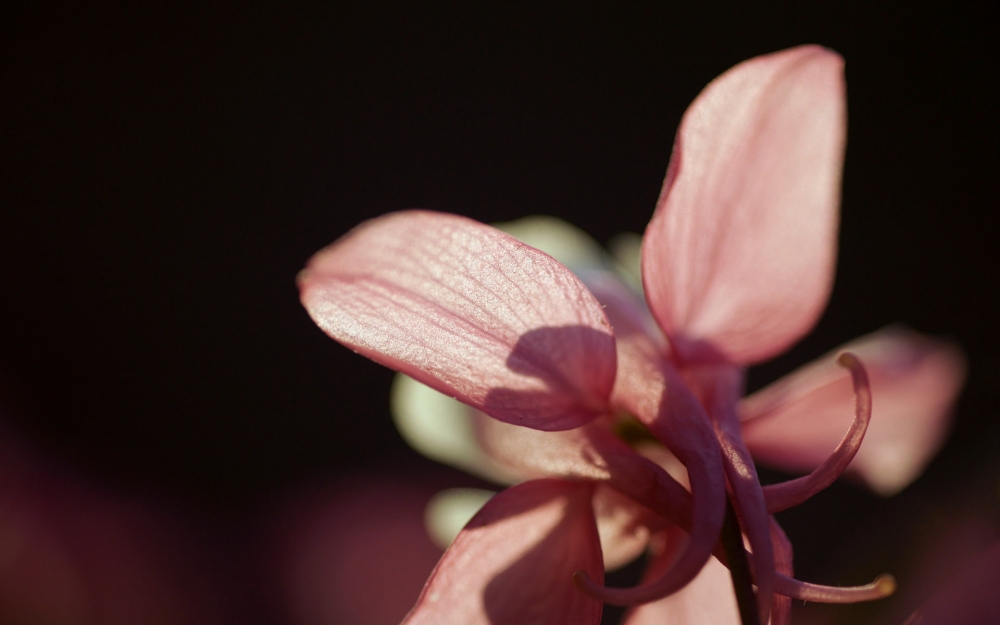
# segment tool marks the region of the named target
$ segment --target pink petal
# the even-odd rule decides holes
[[[676,139],[674,153],[654,216],[646,231],[643,246],[643,280],[650,309],[686,361],[722,357],[740,365],[757,362],[782,351],[810,330],[825,306],[833,281],[841,170],[845,138],[845,91],[841,56],[817,46],[803,46],[749,60],[729,70],[706,87],[685,114]]]
[[[550,479],[525,482],[496,495],[469,523],[445,554],[428,581],[416,605],[403,624],[410,625],[458,623],[470,625],[595,625],[600,622],[602,605],[576,589],[572,582],[573,573],[581,569],[598,578],[603,578],[602,558],[591,502],[592,487],[589,483]]]
[[[631,288],[616,274],[609,271],[589,271],[584,274],[583,278],[587,286],[604,308],[606,316],[617,334],[642,334],[654,349],[666,357],[670,355],[670,346],[666,338],[654,319],[642,297]]]
[[[502,420],[544,430],[570,429],[589,421],[603,410],[615,376],[614,340],[606,318],[596,300],[570,271],[548,256],[495,229],[462,217],[424,211],[405,211],[368,221],[313,257],[299,279],[302,301],[316,323],[330,336],[358,352]]]
[[[850,374],[836,365],[836,355],[843,351],[854,352],[868,371],[872,392],[872,418],[862,445],[848,469],[879,493],[887,495],[901,490],[916,478],[942,443],[949,425],[953,405],[964,380],[965,364],[960,350],[952,343],[929,338],[901,328],[888,328],[848,344],[743,400],[740,406],[744,440],[756,459],[781,469],[794,472],[809,472],[824,461],[838,444],[854,418],[854,397]]]
[[[740,625],[740,618],[729,570],[715,558],[711,558],[693,581],[676,593],[652,603],[639,606],[630,611],[624,620],[622,625],[696,625],[700,624],[723,625]],[[644,580],[652,581],[667,571],[685,537],[682,532],[674,529],[666,532],[666,544],[662,552],[655,556],[645,574]]]
[[[593,422],[586,427],[564,432],[541,432],[513,426],[490,419],[481,418],[476,421],[478,437],[483,451],[498,464],[512,472],[534,477],[553,476],[581,478],[604,482],[633,500],[655,511],[669,521],[687,528],[691,528],[691,497],[687,490],[658,465],[642,457],[613,434],[614,422],[610,417]],[[643,302],[613,274],[603,271],[587,271],[586,282],[603,306],[614,326],[626,335],[638,335],[633,342],[644,350],[645,363],[653,368],[651,386],[646,385],[648,373],[641,369],[630,368],[619,372],[631,385],[633,399],[646,401],[645,408],[655,413],[662,393],[662,380],[657,369],[661,352],[667,349],[664,337],[650,317]]]
[[[475,420],[477,440],[485,454],[504,469],[525,479],[549,477],[562,477],[602,481],[611,478],[611,472],[599,448],[616,449],[624,453],[632,453],[625,444],[617,440],[608,432],[603,435],[592,431],[591,427],[555,432],[538,431],[497,421],[479,414]]]

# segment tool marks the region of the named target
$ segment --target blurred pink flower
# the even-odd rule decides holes
[[[1000,595],[996,590],[1000,584],[1000,542],[996,542],[967,562],[964,567],[949,579],[945,580],[920,609],[913,613],[904,625],[949,625],[955,623],[966,625],[992,625],[1000,621]]]
[[[433,479],[404,479],[379,476],[366,476],[340,480],[326,487],[292,497],[279,506],[278,519],[267,531],[271,535],[262,568],[266,573],[263,586],[271,592],[274,612],[288,617],[294,625],[386,625],[399,622],[413,605],[427,577],[442,553],[427,536],[423,521],[426,502],[435,492]]]
[[[743,368],[781,353],[811,329],[827,302],[833,279],[840,180],[845,134],[845,101],[841,57],[818,46],[804,46],[743,62],[711,83],[684,115],[660,198],[642,244],[642,279],[647,307],[613,273],[597,270],[575,274],[548,255],[490,227],[461,217],[423,211],[399,212],[367,222],[315,256],[299,278],[302,302],[321,329],[340,342],[490,416],[479,422],[478,443],[491,460],[521,478],[541,478],[516,485],[487,503],[444,554],[406,623],[598,623],[602,601],[623,605],[653,602],[628,616],[630,625],[673,618],[734,622],[736,606],[710,597],[731,595],[731,585],[709,560],[717,550],[727,499],[731,501],[749,545],[760,622],[788,622],[788,599],[772,600],[775,594],[819,601],[858,601],[885,595],[891,583],[839,590],[792,580],[790,545],[770,513],[798,504],[831,483],[856,457],[877,395],[872,449],[850,468],[882,492],[897,490],[913,478],[936,448],[962,378],[963,362],[956,347],[893,329],[862,340],[840,359],[852,376],[837,371],[832,357],[742,401]],[[689,539],[660,544],[644,585],[631,589],[604,588],[602,560],[632,558],[647,545],[635,535],[664,537],[668,527],[683,528]],[[789,483],[761,488],[750,452],[786,468],[813,472]],[[638,451],[644,441],[669,450],[686,470],[687,487]],[[853,421],[847,406],[856,392],[857,405]]]
[[[37,455],[19,438],[0,424],[0,623],[55,623],[73,625],[191,624],[229,623],[229,608],[190,532],[177,516],[158,506],[116,495],[61,470]]]

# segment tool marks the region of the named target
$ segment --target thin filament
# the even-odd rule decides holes
[[[715,427],[715,431],[722,453],[724,469],[732,492],[731,499],[752,552],[750,559],[754,581],[758,589],[756,597],[760,623],[769,623],[774,590],[775,561],[770,532],[768,511],[754,463],[741,437],[739,419],[735,409],[742,382],[742,375],[735,369],[713,371],[704,378],[704,390],[708,405],[708,413]]]
[[[771,516],[772,539],[775,543],[776,559],[775,585],[774,592],[778,596],[820,603],[853,603],[877,600],[893,595],[897,587],[895,578],[890,574],[883,574],[867,585],[848,587],[827,586],[794,579],[791,575],[791,546],[780,527]],[[722,564],[729,567],[728,560],[720,548],[715,555]],[[775,621],[776,608],[772,613],[772,625],[776,625],[782,621]],[[748,551],[745,556],[750,559],[751,555]]]
[[[719,432],[720,441],[723,451],[724,466],[733,492],[733,502],[742,522],[742,527],[753,551],[750,558],[755,583],[758,587],[757,600],[760,622],[765,624],[769,621],[774,589],[774,556],[770,535],[766,506],[754,465],[742,441],[731,436],[724,432]]]
[[[793,551],[791,543],[775,518],[772,515],[769,519],[772,544],[774,548],[776,574],[789,577],[793,576]],[[791,621],[791,598],[776,592],[772,606],[771,619],[771,625],[788,625]]]
[[[803,582],[778,573],[776,577],[776,592],[794,599],[823,603],[853,603],[881,599],[892,595],[896,589],[896,582],[894,576],[887,574],[883,574],[867,585],[851,587],[835,587]]]
[[[594,582],[585,571],[578,571],[573,578],[578,588],[587,594],[607,604],[625,606],[651,602],[667,596],[681,589],[694,579],[712,554],[719,540],[725,509],[725,475],[720,457],[718,443],[706,414],[676,372],[664,367],[661,371],[667,388],[659,404],[658,413],[654,416],[628,405],[623,406],[637,416],[681,461],[687,468],[691,487],[690,539],[674,564],[660,577],[646,584],[629,588],[610,588]]]
[[[834,482],[843,472],[855,456],[863,440],[871,418],[872,396],[868,374],[860,361],[853,353],[845,352],[838,359],[838,363],[850,371],[856,399],[855,406],[855,418],[845,436],[830,456],[818,467],[808,475],[778,484],[765,486],[763,490],[768,512],[772,514],[799,505]]]
[[[574,584],[586,594],[610,605],[626,606],[651,602],[667,596],[681,589],[693,580],[701,570],[717,544],[721,528],[721,520],[714,520],[714,502],[704,501],[714,495],[704,491],[707,482],[713,481],[710,468],[688,465],[692,485],[691,526],[690,539],[678,559],[663,576],[647,584],[628,588],[610,588],[596,582],[584,571],[577,571],[573,577]]]

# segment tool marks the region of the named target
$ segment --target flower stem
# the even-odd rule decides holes
[[[752,578],[744,546],[743,538],[736,514],[731,502],[727,501],[726,516],[721,535],[721,539],[727,558],[741,619],[742,625],[760,625],[757,607],[757,601],[753,589]]]

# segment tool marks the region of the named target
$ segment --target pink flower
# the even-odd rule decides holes
[[[722,566],[710,558],[744,557],[738,545],[729,557],[718,549],[728,499],[748,540],[759,622],[787,622],[790,596],[817,601],[854,601],[884,596],[891,585],[885,579],[865,587],[835,590],[792,580],[791,548],[771,514],[818,493],[848,467],[884,493],[900,488],[915,476],[939,444],[948,412],[962,380],[962,359],[954,347],[896,329],[864,339],[838,360],[850,369],[849,377],[827,360],[742,401],[743,368],[782,352],[811,329],[826,303],[833,279],[845,119],[842,59],[826,49],[804,46],[743,62],[711,83],[690,107],[681,124],[664,187],[642,245],[642,278],[647,306],[610,271],[581,271],[580,278],[550,256],[495,229],[464,218],[425,211],[395,213],[367,222],[315,256],[299,278],[302,302],[323,331],[354,350],[492,417],[476,420],[477,442],[486,459],[516,479],[533,478],[492,498],[462,531],[443,557],[405,623],[598,623],[602,601],[623,605],[648,603],[630,614],[629,623],[735,620],[735,603],[698,599],[732,593]],[[646,581],[636,589],[605,588],[602,561],[626,561],[646,548],[649,535],[654,556]],[[750,452],[787,469],[813,472],[784,484],[761,488]],[[866,453],[856,456],[872,413],[872,393],[877,406]],[[681,483],[665,470],[671,454],[683,467]],[[849,409],[852,394],[857,394],[854,418]]]
[[[171,623],[207,624],[229,622],[231,606],[226,605],[226,590],[207,571],[210,559],[197,548],[199,540],[182,516],[147,501],[124,497],[72,474],[33,451],[29,444],[7,427],[0,414],[0,623],[62,623],[116,625]]]

